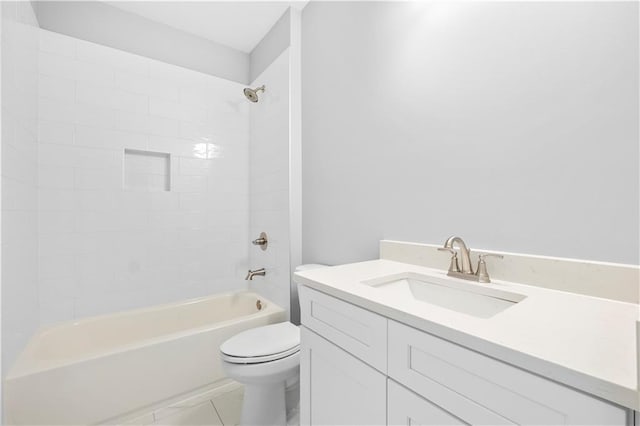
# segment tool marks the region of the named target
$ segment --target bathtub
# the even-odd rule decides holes
[[[218,351],[221,342],[242,330],[286,320],[286,313],[282,308],[252,292],[238,292],[211,296],[177,303],[89,318],[53,326],[42,330],[33,337],[4,380],[4,399],[6,418],[9,424],[91,424],[103,422],[200,388],[209,387],[216,382],[229,383],[223,373]]]

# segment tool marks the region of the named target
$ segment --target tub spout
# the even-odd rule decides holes
[[[245,280],[253,280],[253,277],[256,276],[265,276],[266,272],[264,268],[259,268],[261,269],[253,270],[248,270],[248,272],[245,278]]]

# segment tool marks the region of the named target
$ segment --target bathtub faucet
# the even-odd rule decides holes
[[[264,268],[259,268],[261,269],[253,270],[248,270],[247,277],[246,275],[245,280],[253,280],[253,277],[256,276],[265,276],[266,272]]]

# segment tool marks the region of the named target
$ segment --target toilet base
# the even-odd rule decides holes
[[[263,363],[251,364],[237,364],[223,361],[223,368],[228,376],[244,385],[244,398],[241,417],[241,426],[265,426],[269,425],[286,426],[287,414],[287,383],[289,383],[291,392],[296,392],[299,379],[299,351],[284,358]],[[295,404],[296,395],[299,400],[299,395],[289,394],[289,400]]]
[[[245,384],[244,391],[244,398],[241,417],[241,426],[267,426],[269,425],[286,426],[285,381],[275,383],[255,385],[257,384]]]

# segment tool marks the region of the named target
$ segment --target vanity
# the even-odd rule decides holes
[[[480,283],[447,276],[448,253],[439,252],[437,246],[381,241],[381,259],[297,273],[301,311],[301,424],[308,425],[440,425],[457,424],[584,425],[638,425],[638,342],[637,266],[592,264],[546,258],[504,254],[504,261],[487,261],[492,277],[491,283]],[[605,293],[594,296],[593,283],[608,277],[617,280]],[[583,282],[567,279],[568,274]]]

